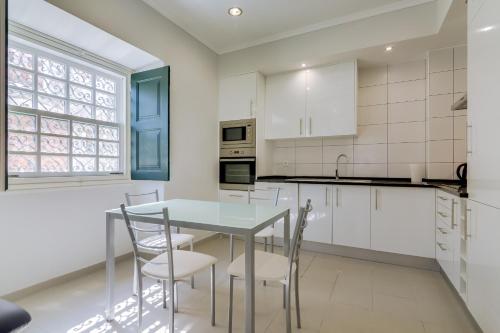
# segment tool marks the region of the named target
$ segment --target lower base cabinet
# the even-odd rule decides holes
[[[431,258],[435,258],[435,189],[423,188],[379,187],[371,187],[371,249],[379,251]]]
[[[321,243],[332,244],[332,197],[333,185],[327,185],[305,184],[300,184],[299,189],[299,203],[306,202],[307,199],[311,199],[312,210],[308,215],[307,222],[308,222],[307,226],[304,230],[303,239],[307,241],[312,241]]]

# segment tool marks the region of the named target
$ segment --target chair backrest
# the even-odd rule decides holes
[[[148,250],[166,252],[168,253],[168,262],[163,264],[168,264],[169,270],[169,276],[173,276],[173,266],[172,243],[170,229],[170,223],[169,219],[168,208],[164,208],[162,211],[163,217],[163,225],[165,232],[165,241],[166,246],[152,246],[144,245],[138,246],[138,241],[136,237],[136,231],[156,233],[156,230],[147,230],[136,227],[130,220],[130,216],[139,216],[158,215],[159,212],[136,214],[130,211],[129,212],[123,203],[120,206],[133,247],[133,250],[135,258],[138,263],[138,268],[140,263],[150,263],[150,261],[144,258],[140,250]]]
[[[159,201],[159,193],[157,189],[155,191],[146,193],[136,194],[125,193],[126,202],[128,207],[129,206],[138,205],[146,203],[157,202]]]
[[[300,207],[292,239],[290,248],[289,261],[289,277],[292,273],[292,268],[294,263],[298,261],[301,246],[303,238],[303,232],[307,224],[307,216],[310,211],[312,211],[311,199],[307,199],[305,207]]]
[[[248,197],[249,203],[260,203],[258,202],[266,203],[266,202],[275,206],[277,206],[279,201],[280,189],[281,188],[273,188],[269,189],[260,189],[248,190]]]

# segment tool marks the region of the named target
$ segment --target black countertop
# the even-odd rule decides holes
[[[316,184],[356,185],[371,186],[411,187],[421,187],[438,188],[446,192],[460,197],[467,198],[468,196],[466,187],[460,185],[459,181],[451,180],[425,179],[420,183],[412,183],[410,178],[383,178],[375,177],[371,178],[357,177],[342,178],[337,179],[333,177],[329,177],[293,176],[295,177],[274,175],[275,176],[262,176],[257,178],[256,182],[272,182]]]

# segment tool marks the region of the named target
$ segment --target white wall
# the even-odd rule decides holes
[[[202,44],[146,5],[142,1],[128,0],[87,1],[54,0],[50,2],[102,29],[154,55],[171,66],[171,143],[171,181],[164,184],[165,197],[172,198],[217,199],[217,68],[216,55]],[[122,185],[0,193],[0,252],[2,256],[2,268],[0,274],[0,296],[103,261],[105,257],[104,239],[105,235],[104,210],[115,207],[124,200],[124,192],[137,189],[136,185]],[[129,241],[121,228],[117,242],[117,256],[129,251]],[[141,183],[139,188],[161,186],[162,183]]]

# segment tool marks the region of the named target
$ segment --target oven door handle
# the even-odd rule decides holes
[[[254,158],[236,158],[232,159],[220,159],[220,162],[254,162],[257,160]]]

